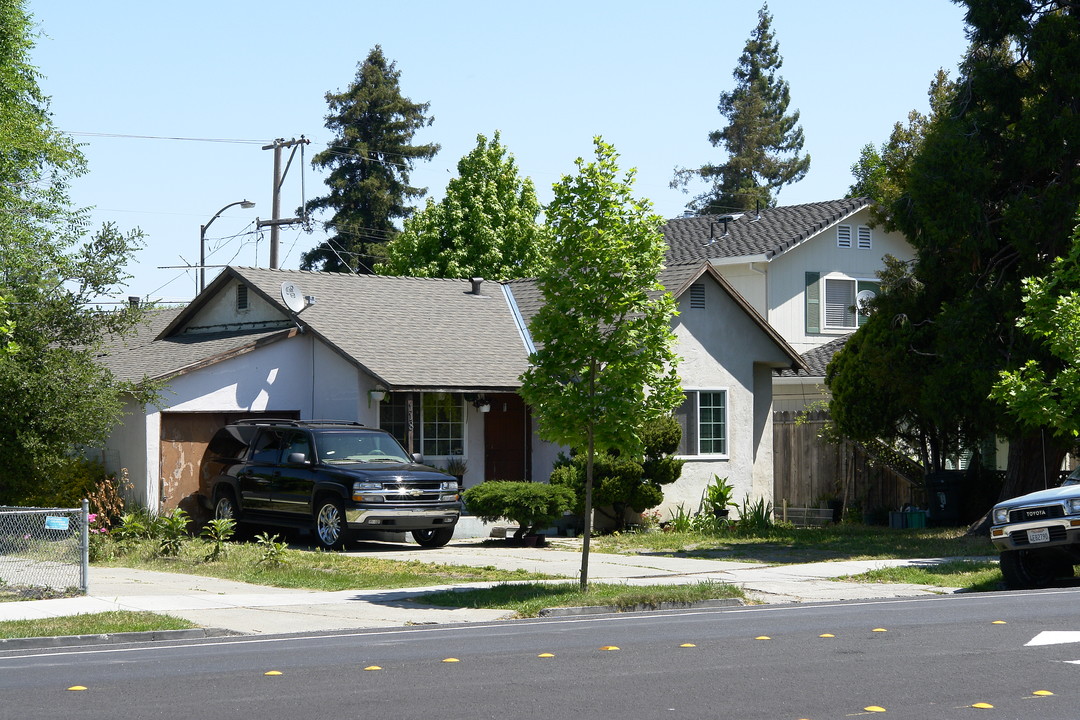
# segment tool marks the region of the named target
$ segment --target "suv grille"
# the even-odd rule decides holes
[[[418,504],[440,501],[440,491],[441,483],[437,481],[431,482],[419,482],[393,485],[386,484],[382,492],[388,502],[407,504],[413,503]]]
[[[1024,522],[1029,521],[1065,517],[1064,505],[1058,504],[1046,506],[1015,509],[1011,511],[1009,516],[1010,522]]]

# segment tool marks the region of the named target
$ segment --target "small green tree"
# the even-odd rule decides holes
[[[709,133],[709,141],[713,147],[723,146],[728,156],[723,164],[708,164],[692,169],[677,169],[671,187],[684,187],[696,177],[711,183],[711,187],[687,206],[700,214],[727,213],[769,206],[774,203],[773,193],[785,185],[801,180],[809,169],[810,157],[801,154],[804,138],[797,110],[789,114],[790,91],[787,82],[777,74],[783,63],[771,26],[772,18],[765,3],[758,12],[758,23],[747,42],[733,74],[736,84],[733,91],[721,93],[718,109],[729,121],[728,127]]]
[[[992,397],[1006,407],[1009,413],[1026,426],[1051,428],[1055,436],[1067,442],[1074,442],[1080,435],[1080,224],[1073,231],[1071,248],[1066,256],[1055,260],[1044,276],[1024,279],[1024,312],[1017,322],[1022,331],[1041,345],[1061,363],[1043,363],[1032,358],[1015,370],[1003,370],[991,393]]]
[[[617,450],[630,456],[641,453],[644,423],[669,413],[684,400],[676,373],[675,336],[669,322],[676,312],[674,300],[659,282],[666,246],[659,228],[663,218],[651,212],[650,202],[632,198],[633,170],[620,177],[615,149],[598,137],[594,140],[596,161],[576,160],[577,175],[567,176],[554,186],[554,198],[546,212],[552,236],[551,259],[537,278],[544,303],[529,325],[538,350],[530,356],[531,367],[522,375],[521,395],[537,415],[541,438],[579,451],[586,456],[585,525],[581,575],[581,589],[587,590],[593,483],[593,463],[597,448]]]
[[[500,136],[497,131],[491,141],[478,134],[476,148],[458,162],[458,177],[449,181],[444,198],[437,203],[430,200],[425,208],[404,222],[404,230],[387,245],[387,260],[375,269],[384,274],[453,278],[480,277],[501,281],[535,276],[544,260],[544,230],[537,222],[541,207],[530,178],[520,178],[513,157],[500,142]]]
[[[495,480],[482,483],[466,490],[463,497],[466,508],[486,522],[496,522],[503,518],[518,525],[514,538],[520,540],[527,535],[549,526],[573,507],[574,494],[567,488],[550,484],[514,481],[499,481]]]
[[[684,461],[673,457],[678,448],[682,433],[678,421],[669,415],[647,422],[642,429],[643,456],[630,456],[614,451],[598,452],[594,459],[594,486],[593,503],[598,512],[606,513],[620,530],[625,526],[628,511],[639,513],[663,503],[663,487],[679,479]],[[577,498],[576,512],[584,513],[585,496],[586,456],[576,454],[571,457],[560,455],[549,481],[554,485],[564,486],[573,490]]]
[[[384,246],[399,232],[393,221],[408,218],[413,210],[412,201],[422,198],[427,190],[410,185],[410,174],[416,161],[432,159],[439,149],[437,144],[413,145],[415,131],[430,125],[434,119],[427,116],[429,103],[415,103],[401,94],[399,83],[400,71],[384,55],[380,46],[376,45],[358,69],[355,79],[344,92],[325,94],[329,109],[324,125],[335,134],[328,146],[311,160],[314,167],[330,171],[326,178],[327,194],[309,201],[306,207],[307,212],[330,210],[333,214],[325,224],[329,239],[302,255],[301,269],[368,273],[382,256]]]

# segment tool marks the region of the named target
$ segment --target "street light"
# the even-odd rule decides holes
[[[210,225],[228,209],[238,205],[245,209],[249,209],[254,207],[256,203],[246,200],[231,203],[223,207],[205,224],[200,226],[200,264],[198,290],[201,293],[205,288],[205,234]]]

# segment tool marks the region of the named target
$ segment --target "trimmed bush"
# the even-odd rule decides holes
[[[486,522],[496,522],[503,519],[517,524],[519,528],[514,537],[519,540],[527,534],[534,534],[537,530],[549,526],[566,512],[573,509],[575,502],[574,493],[568,488],[542,483],[511,481],[488,481],[464,491],[463,498],[466,508]]]

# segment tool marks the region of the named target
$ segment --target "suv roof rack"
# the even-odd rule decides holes
[[[267,418],[247,418],[238,420],[232,423],[234,425],[282,425],[296,427],[319,425],[330,425],[345,426],[366,427],[361,423],[354,421],[330,420],[300,420],[288,418]]]

